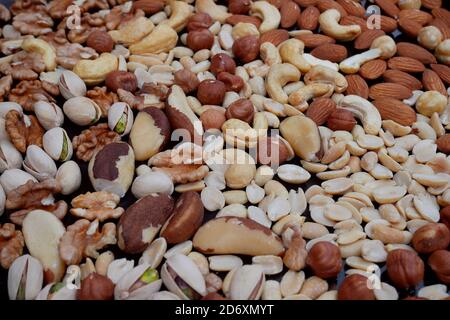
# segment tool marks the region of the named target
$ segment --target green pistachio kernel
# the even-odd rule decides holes
[[[50,289],[50,292],[48,293],[53,294],[55,293],[64,287],[66,285],[62,282],[57,282],[59,283],[55,283]]]
[[[67,136],[65,133],[63,136],[63,145],[59,160],[62,161],[66,160],[66,159],[68,155],[68,145]]]
[[[120,134],[124,133],[126,129],[127,122],[127,118],[128,118],[126,113],[123,113],[121,117],[114,128],[114,131]]]
[[[152,268],[148,268],[142,275],[140,279],[140,281],[144,282],[147,284],[149,284],[159,279],[159,275],[157,270]]]

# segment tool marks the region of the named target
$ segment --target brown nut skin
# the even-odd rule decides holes
[[[209,27],[213,24],[213,21],[210,15],[206,13],[196,13],[189,18],[187,25],[187,29],[189,32],[191,31],[210,28]]]
[[[118,234],[118,245],[120,249],[127,253],[133,254],[142,253],[157,234],[163,225],[169,218],[172,213],[174,206],[174,201],[169,195],[163,194],[151,194],[140,199],[130,206],[122,215],[117,226]]]
[[[272,136],[268,137],[264,136],[258,139],[258,148],[257,161],[259,164],[274,165],[280,165],[292,158],[292,154],[291,154],[290,150],[284,141]],[[272,153],[272,150],[276,150],[274,149],[278,148],[278,153]]]
[[[137,1],[133,1],[132,12],[136,12],[138,10],[143,10],[145,14],[150,15],[151,15],[163,10],[165,3],[165,1],[161,0],[139,0]]]
[[[368,278],[362,275],[358,274],[354,274],[347,276],[341,284],[338,290],[338,300],[374,300],[376,299],[372,289],[368,288]]]
[[[450,251],[446,250],[436,250],[428,259],[428,264],[435,273],[440,281],[446,284],[450,284]]]
[[[199,101],[203,104],[216,105],[221,105],[223,101],[226,91],[226,86],[222,81],[210,79],[206,79],[206,80],[201,81],[197,89],[197,97]]]
[[[338,130],[351,131],[356,124],[357,123],[353,115],[350,111],[342,109],[336,109],[329,117],[327,120],[327,125],[331,130],[336,131]]]
[[[187,69],[182,69],[177,71],[176,71],[174,75],[174,82],[181,87],[186,94],[187,94],[196,90],[199,84],[199,81],[195,73],[194,73]]]
[[[254,107],[251,101],[247,99],[243,98],[237,100],[230,104],[226,111],[225,115],[227,119],[231,119],[233,118],[241,120],[250,123],[253,121],[254,113]]]
[[[211,109],[204,111],[200,116],[200,120],[205,130],[212,129],[216,129],[221,130],[221,128],[223,124],[226,120],[225,112],[222,112],[218,110],[212,109]]]
[[[405,289],[416,286],[423,281],[424,275],[424,263],[420,257],[414,251],[402,249],[398,249],[393,251],[389,252],[386,263],[387,268],[387,272],[392,282],[396,287]]]
[[[223,53],[219,53],[212,56],[211,61],[210,71],[214,74],[217,75],[222,72],[227,72],[233,74],[234,74],[236,68],[236,64],[234,60],[227,54]]]
[[[163,228],[160,235],[166,239],[169,244],[177,244],[190,239],[202,223],[204,215],[204,208],[202,202],[198,193],[193,191],[189,191],[182,194],[176,201],[172,216]]]
[[[308,254],[306,262],[308,266],[312,269],[315,275],[319,277],[324,279],[333,278],[337,277],[342,268],[342,261],[340,252],[339,248],[335,245],[327,241],[322,241],[315,244],[310,250]]]
[[[450,232],[448,228],[442,223],[430,223],[423,226],[416,231],[413,236],[412,241],[413,246],[416,251],[422,254],[430,254],[437,250],[445,249],[449,246],[450,242]]]
[[[106,77],[105,82],[106,86],[109,90],[116,93],[118,89],[122,89],[131,92],[135,92],[137,88],[137,79],[134,73],[129,72],[125,71],[114,71],[109,73]]]
[[[240,14],[244,15],[248,14],[251,4],[251,0],[229,0],[228,3],[228,8],[231,14]]]
[[[244,80],[239,76],[226,72],[222,72],[218,74],[217,79],[217,80],[221,81],[225,84],[226,88],[226,91],[233,91],[239,93],[243,87],[244,85]]]
[[[190,31],[189,32],[187,36],[187,46],[194,51],[198,51],[204,49],[210,49],[212,46],[214,42],[214,36],[210,30],[206,29],[200,29],[196,30]]]
[[[80,288],[77,292],[77,300],[113,300],[114,294],[114,283],[110,279],[95,272],[93,272],[87,276],[84,280],[82,280]]]
[[[114,46],[114,41],[110,35],[105,31],[95,30],[90,33],[86,41],[87,46],[91,47],[92,48],[99,53],[110,52],[113,50]]]
[[[246,63],[250,62],[258,58],[259,54],[260,41],[258,36],[253,35],[249,35],[240,38],[234,41],[232,48],[233,53],[241,62]]]
[[[446,225],[449,230],[450,230],[450,206],[448,206],[446,207],[441,209],[440,212],[440,221]]]

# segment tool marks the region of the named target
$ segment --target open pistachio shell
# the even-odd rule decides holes
[[[68,195],[76,191],[80,187],[82,179],[81,172],[79,165],[74,161],[70,160],[63,163],[58,169],[56,173],[55,179],[60,185],[62,189],[61,192],[64,195]]]
[[[53,160],[60,161],[66,161],[71,158],[73,153],[73,149],[71,141],[66,131],[60,127],[56,127],[49,130],[44,134],[43,139],[43,146],[45,151]]]
[[[65,99],[69,99],[75,97],[84,96],[86,93],[86,85],[82,79],[78,75],[73,72],[69,70],[64,70],[61,74],[60,78],[58,83],[61,94]]]
[[[0,184],[0,217],[4,212],[6,200],[6,196],[2,186]]]
[[[0,102],[0,118],[4,119],[7,113],[12,110],[16,110],[17,111],[21,114],[23,114],[23,110],[20,104],[19,104],[15,102]]]
[[[15,259],[8,272],[8,292],[10,300],[34,300],[39,293],[43,284],[43,268],[39,260],[27,254]]]
[[[78,125],[83,126],[91,125],[95,123],[100,119],[102,111],[98,105],[92,100],[88,98],[84,97],[73,97],[66,101],[63,106],[63,110],[66,116],[74,123]]]
[[[237,269],[232,278],[230,286],[230,298],[234,300],[258,300],[261,295],[265,280],[265,276],[262,267],[259,265],[245,265]]]
[[[30,145],[27,149],[25,159],[23,163],[24,169],[40,181],[51,178],[55,177],[57,170],[56,165],[53,159],[43,150],[39,147],[35,145]]]
[[[74,288],[70,288],[62,282],[58,282],[56,283],[51,283],[49,284],[41,290],[35,300],[76,300],[76,296],[77,290]]]
[[[0,140],[0,173],[8,169],[14,169],[14,168],[18,169],[21,167],[23,159],[21,154],[14,146],[9,140]]]
[[[6,194],[10,191],[15,189],[20,186],[26,183],[30,180],[37,182],[37,180],[33,176],[26,172],[22,170],[18,169],[9,169],[4,171],[2,175],[0,177],[0,183],[2,186]]]
[[[122,136],[127,135],[131,130],[133,124],[134,118],[132,110],[129,105],[123,102],[116,102],[109,108],[108,113],[108,125],[111,130],[116,132]]]
[[[59,106],[54,103],[50,103],[45,101],[39,101],[34,104],[34,111],[37,118],[40,124],[47,130],[49,130],[53,128],[62,126],[64,122],[64,116],[63,112]]]
[[[160,280],[156,270],[151,268],[149,264],[141,264],[125,274],[115,286],[114,295],[116,300],[146,300],[150,299],[151,295],[159,290],[163,282]]]

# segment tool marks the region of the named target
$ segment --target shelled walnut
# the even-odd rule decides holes
[[[111,131],[106,123],[102,123],[82,131],[80,135],[73,137],[73,146],[76,151],[76,157],[84,161],[89,161],[96,152],[102,148],[107,144],[114,142],[120,141],[120,135],[113,131]]]
[[[25,153],[28,146],[32,145],[36,145],[42,148],[42,142],[44,130],[39,123],[37,119],[34,115],[27,116],[25,115],[21,115],[18,111],[14,110],[10,110],[5,117],[5,129],[8,134],[11,141],[20,153]]]
[[[32,111],[33,106],[37,101],[55,102],[54,96],[59,95],[59,91],[58,86],[45,81],[35,80],[23,80],[16,85],[11,91],[9,95],[9,101],[15,102],[21,105],[24,109],[28,111]]]
[[[105,191],[99,191],[97,192],[89,192],[85,194],[82,194],[72,199],[71,204],[73,208],[69,210],[75,216],[89,220],[93,220],[98,219],[99,221],[103,221],[112,218],[119,218],[125,210],[120,207],[116,208],[121,199],[118,195]]]
[[[21,230],[15,230],[15,225],[8,223],[4,223],[6,224],[0,225],[0,264],[3,268],[8,269],[14,260],[22,254],[24,245],[24,239]]]

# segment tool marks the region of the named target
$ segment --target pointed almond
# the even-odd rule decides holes
[[[437,91],[444,95],[445,96],[447,96],[447,91],[445,86],[443,82],[439,76],[435,71],[428,69],[427,69],[423,72],[422,77],[422,81],[424,88],[428,91]]]
[[[418,90],[422,89],[422,83],[418,79],[411,75],[405,72],[398,70],[386,70],[383,75],[383,79],[387,82],[391,82],[401,84],[411,89],[412,90]]]
[[[388,0],[375,0],[375,4],[377,4],[381,9],[387,15],[397,20],[400,10],[392,1]]]
[[[422,6],[428,9],[432,9],[442,7],[442,0],[421,0],[421,2]]]
[[[412,91],[408,88],[400,84],[392,83],[379,83],[371,86],[369,92],[369,97],[372,99],[376,99],[388,97],[389,98],[395,98],[401,100],[411,97]]]
[[[365,63],[361,67],[359,71],[359,74],[364,78],[368,80],[373,80],[378,78],[381,77],[386,70],[387,69],[387,65],[386,61],[380,59],[376,59]]]
[[[339,23],[342,25],[359,25],[361,29],[362,32],[368,30],[367,23],[368,22],[364,19],[356,16],[351,15],[347,15],[347,16],[342,17]]]
[[[437,139],[436,143],[439,150],[440,151],[445,153],[448,154],[450,153],[450,134],[445,134]]]
[[[291,27],[295,25],[300,15],[300,9],[298,5],[293,1],[286,1],[282,3],[280,10],[281,17],[281,21],[280,23],[281,27],[286,29]]]
[[[308,6],[300,15],[298,20],[297,23],[300,29],[309,30],[313,31],[313,30],[317,29],[320,12],[315,6]]]
[[[399,19],[406,20],[411,20],[423,26],[429,23],[433,20],[433,16],[427,12],[416,9],[405,9],[400,11],[399,15]]]
[[[361,76],[357,74],[352,74],[354,75],[346,75],[345,77],[348,83],[348,86],[346,90],[346,94],[349,95],[357,95],[365,99],[367,99],[369,94],[369,88],[367,83]]]
[[[407,57],[394,57],[388,60],[388,67],[391,69],[398,70],[411,73],[422,72],[426,69],[425,68],[424,64],[416,59]]]
[[[362,32],[355,40],[354,45],[355,49],[362,50],[369,49],[373,41],[377,38],[386,34],[385,33],[384,31],[379,29],[369,29],[367,30]]]
[[[281,29],[275,29],[269,31],[262,34],[260,38],[260,42],[261,44],[265,42],[270,42],[276,46],[277,46],[282,42],[290,38],[287,30]]]
[[[341,15],[341,17],[344,17],[348,15],[344,8],[338,3],[336,1],[332,0],[318,0],[315,5],[321,12],[323,12],[329,9],[335,9],[339,11]]]
[[[422,27],[422,25],[413,20],[412,20],[405,18],[400,18],[398,21],[399,27],[406,35],[410,37],[415,38],[417,37],[419,32]]]
[[[365,8],[358,2],[351,0],[336,0],[337,3],[341,5],[348,14],[349,15],[364,18],[365,14]]]
[[[334,44],[324,44],[322,45],[317,47],[312,50],[311,53],[314,56],[320,59],[327,60],[338,63],[347,58],[348,55],[346,47],[342,45]]]
[[[409,126],[413,124],[416,120],[416,113],[414,109],[403,103],[399,100],[392,98],[381,98],[375,100],[372,102],[378,110],[383,120],[391,120],[400,124],[404,126]]]
[[[404,57],[408,57],[416,59],[424,64],[436,63],[436,59],[432,53],[420,46],[412,43],[406,42],[401,42],[397,43],[397,55],[400,56]]]
[[[303,41],[306,48],[314,48],[327,43],[336,43],[335,39],[332,38],[328,36],[321,34],[301,34],[294,37],[302,41]]]
[[[438,18],[446,22],[448,26],[449,24],[450,26],[450,11],[444,8],[434,8],[432,11],[432,15],[436,18]]]
[[[380,24],[381,30],[382,30],[387,33],[393,32],[393,31],[397,29],[397,22],[396,20],[392,18],[387,16],[381,15],[380,18]]]
[[[323,125],[336,108],[336,103],[332,100],[328,98],[318,98],[313,101],[308,108],[306,112],[306,116],[313,120],[318,126]]]
[[[431,64],[430,66],[433,71],[435,71],[444,82],[450,85],[450,67],[447,66],[442,64]]]

